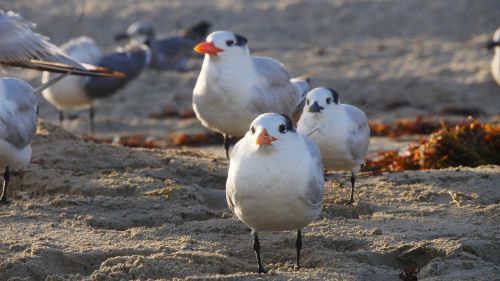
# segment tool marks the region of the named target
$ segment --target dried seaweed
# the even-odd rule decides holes
[[[405,170],[436,169],[459,166],[469,166],[474,167],[489,164],[500,164],[500,124],[481,124],[479,120],[469,119],[454,126],[450,126],[443,124],[441,129],[415,144],[411,144],[408,148],[402,151],[398,151],[394,150],[381,152],[373,159],[368,160],[365,170],[374,172],[397,171]]]
[[[429,134],[438,130],[443,126],[452,126],[452,123],[447,122],[443,120],[437,122],[435,118],[422,116],[418,116],[413,120],[406,118],[398,119],[392,124],[387,124],[376,122],[370,122],[369,124],[372,136],[378,136],[397,137],[407,135],[425,134],[425,135]]]

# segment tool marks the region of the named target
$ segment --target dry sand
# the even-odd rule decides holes
[[[355,207],[342,206],[349,192],[347,175],[328,174],[323,216],[304,230],[303,269],[293,270],[294,250],[294,233],[263,233],[261,239],[263,259],[271,274],[257,275],[249,229],[231,215],[225,204],[224,189],[227,164],[220,148],[149,150],[83,142],[77,135],[87,132],[86,113],[80,113],[82,118],[65,122],[66,131],[49,123],[56,120],[56,111],[45,102],[41,104],[41,124],[33,145],[33,161],[29,168],[12,178],[11,206],[0,206],[0,280],[86,280],[209,279],[245,280],[263,279],[396,280],[403,267],[420,267],[419,280],[500,280],[500,166],[422,171],[412,171],[360,177]],[[362,106],[372,120],[392,120],[397,117],[469,111],[489,120],[500,114],[500,90],[489,74],[490,54],[482,46],[499,24],[499,0],[381,1],[344,0],[330,1],[227,1],[17,0],[0,2],[0,8],[15,10],[39,24],[38,30],[60,44],[77,35],[91,35],[106,49],[113,49],[112,35],[139,18],[154,21],[160,33],[187,26],[199,19],[212,20],[216,29],[229,29],[248,36],[254,54],[273,56],[286,64],[295,76],[315,69],[314,85],[326,85],[340,90],[342,101]],[[148,71],[119,94],[100,102],[97,108],[97,136],[144,133],[161,139],[178,131],[193,132],[204,131],[196,119],[152,119],[147,116],[169,105],[182,109],[190,107],[191,95],[201,60],[192,60],[192,71],[182,73],[160,73]],[[404,145],[389,139],[373,138],[371,151]],[[457,207],[448,191],[470,195]],[[39,73],[19,73],[35,84],[39,82]],[[77,19],[83,10],[86,14],[78,25]]]

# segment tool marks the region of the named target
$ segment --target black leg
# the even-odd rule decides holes
[[[8,164],[5,169],[5,171],[3,177],[4,180],[2,192],[0,199],[0,204],[8,204],[9,202],[7,199],[7,187],[9,183],[10,177],[10,172]]]
[[[253,247],[256,254],[256,257],[258,265],[258,272],[261,273],[267,273],[267,272],[264,268],[261,261],[260,250],[260,244],[257,231],[253,233],[254,237],[254,240]]]
[[[64,114],[63,110],[58,110],[59,124],[61,127],[62,125],[63,120],[64,122]]]
[[[94,122],[95,111],[93,105],[91,104],[89,108],[89,116],[90,130],[90,134],[93,135],[94,135],[95,131]]]
[[[297,268],[300,268],[300,254],[302,247],[302,238],[301,231],[299,228],[297,231],[296,248],[297,254],[297,258],[296,262]]]
[[[348,201],[347,205],[352,205],[354,202],[354,196],[355,180],[355,176],[353,172],[351,172],[351,194],[349,202]]]
[[[229,159],[230,159],[229,156],[229,136],[227,134],[223,134],[223,138],[224,138],[223,142],[223,146],[225,150],[226,154],[226,158]]]

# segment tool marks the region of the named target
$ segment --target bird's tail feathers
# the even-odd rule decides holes
[[[184,30],[182,33],[183,36],[189,38],[193,39],[197,41],[200,41],[205,39],[211,27],[211,23],[207,21],[203,20],[196,24]]]

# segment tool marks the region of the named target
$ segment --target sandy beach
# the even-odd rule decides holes
[[[418,280],[500,280],[500,166],[455,167],[439,170],[409,171],[360,175],[354,207],[343,206],[351,191],[347,174],[328,172],[325,187],[323,214],[304,230],[303,269],[294,269],[295,237],[293,232],[262,233],[261,240],[263,260],[270,273],[257,275],[250,229],[233,216],[226,204],[224,191],[228,164],[221,146],[144,149],[84,141],[81,136],[87,134],[89,124],[86,111],[70,111],[74,118],[58,126],[56,110],[41,98],[38,132],[33,142],[32,165],[12,176],[9,206],[0,206],[0,280],[355,280],[397,280],[403,269],[419,268]],[[56,45],[81,35],[92,36],[105,51],[114,49],[113,35],[137,20],[151,20],[160,33],[169,33],[204,19],[213,22],[213,29],[227,29],[246,35],[253,54],[273,57],[284,63],[293,76],[314,71],[313,86],[325,85],[337,89],[343,102],[361,106],[372,121],[391,122],[398,118],[430,115],[440,118],[462,119],[469,115],[491,122],[500,121],[500,88],[490,75],[491,54],[483,46],[500,24],[498,0],[385,1],[340,0],[218,1],[18,0],[1,2],[0,9],[13,10],[38,24],[37,31],[49,36]],[[96,137],[103,138],[141,134],[156,141],[166,140],[178,133],[207,133],[196,118],[151,118],[152,114],[171,108],[181,111],[191,109],[192,91],[202,62],[201,58],[192,58],[187,72],[158,72],[148,70],[121,92],[98,103],[96,109]],[[402,139],[375,137],[371,139],[370,153],[402,147],[418,137]],[[35,86],[40,83],[40,72],[6,70],[2,75],[19,75]],[[463,195],[455,203],[451,194]]]

